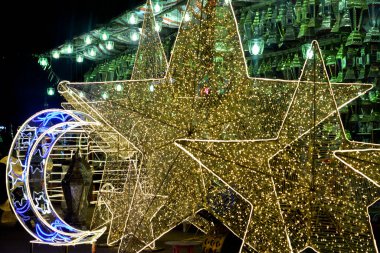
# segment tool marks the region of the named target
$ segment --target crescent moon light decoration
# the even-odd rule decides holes
[[[56,109],[49,109],[38,113],[29,118],[19,129],[16,136],[13,141],[8,158],[7,167],[7,192],[12,207],[18,219],[23,226],[38,242],[57,245],[68,245],[92,243],[104,233],[105,228],[93,231],[83,231],[75,228],[66,223],[57,213],[54,209],[48,197],[46,183],[46,167],[50,152],[60,137],[69,131],[85,131],[86,128],[100,124],[90,116],[81,112]]]

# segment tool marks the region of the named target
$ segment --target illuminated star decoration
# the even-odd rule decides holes
[[[74,100],[91,108],[93,114],[107,122],[141,150],[144,156],[141,162],[152,180],[151,184],[156,196],[163,196],[167,198],[165,205],[157,213],[158,199],[154,198],[150,208],[144,211],[144,217],[128,237],[131,243],[124,239],[120,247],[120,251],[135,252],[145,247],[176,225],[201,208],[205,208],[212,213],[236,234],[243,239],[248,236],[259,240],[250,239],[251,244],[261,244],[255,248],[271,249],[271,238],[276,237],[284,249],[289,248],[285,233],[280,227],[268,232],[263,231],[257,227],[247,235],[247,226],[249,222],[252,204],[237,193],[234,186],[228,184],[209,170],[199,169],[198,163],[188,158],[175,144],[176,140],[186,138],[213,140],[251,140],[257,138],[274,138],[280,127],[298,81],[274,80],[248,77],[247,70],[235,19],[231,5],[221,1],[208,1],[204,4],[200,1],[190,0],[186,8],[186,13],[190,18],[182,21],[174,48],[168,72],[164,79],[99,83],[68,83],[60,85],[60,91],[70,103]],[[340,105],[347,103],[369,87],[365,85],[335,84],[334,89],[341,99]],[[273,191],[267,182],[259,183],[265,177],[257,176],[257,188],[265,188],[264,192],[269,192],[268,200],[273,199]],[[262,215],[269,210],[273,211],[272,219],[278,209],[275,202],[270,202],[258,212]],[[115,89],[115,84],[123,84],[122,92]],[[147,236],[153,224],[155,233],[151,237]],[[104,93],[108,94],[107,100],[101,99]],[[86,94],[84,98],[80,96],[81,92]],[[332,112],[326,112],[326,116]]]
[[[124,179],[125,186],[116,186],[114,182],[115,178],[114,176],[115,168],[113,167],[105,171],[102,180],[101,188],[99,192],[99,199],[94,213],[94,217],[92,227],[98,227],[105,224],[99,222],[99,217],[108,217],[107,209],[111,218],[107,219],[110,223],[110,227],[108,235],[107,242],[110,245],[114,244],[119,241],[124,233],[129,233],[129,230],[134,228],[133,224],[126,225],[129,215],[134,216],[134,220],[140,219],[141,213],[134,211],[132,207],[137,205],[134,201],[139,201],[141,208],[143,203],[148,204],[147,196],[150,193],[148,187],[141,187],[148,184],[144,170],[141,172],[137,160],[127,163],[119,163],[118,167],[123,175],[119,175]],[[150,0],[146,4],[146,10],[140,36],[139,46],[136,55],[131,79],[161,78],[165,75],[168,65],[162,44],[158,33],[155,29],[156,23],[153,13]],[[122,89],[121,84],[116,84],[116,89]],[[105,203],[106,209],[101,205]],[[115,162],[110,163],[115,165]],[[141,183],[142,179],[145,182]]]
[[[367,208],[379,198],[380,194],[376,167],[379,155],[379,146],[369,144],[350,142],[345,138],[345,134],[332,90],[317,42],[313,41],[312,45],[314,52],[314,57],[306,62],[297,88],[277,138],[265,141],[259,140],[248,142],[211,142],[187,139],[180,142],[184,150],[206,168],[226,177],[230,184],[236,183],[238,191],[255,204],[254,209],[260,210],[265,203],[262,199],[268,200],[265,187],[260,190],[252,180],[258,174],[273,182],[276,198],[271,200],[278,203],[281,213],[278,218],[284,222],[290,246],[289,251],[302,251],[308,247],[320,252],[377,252]],[[257,229],[268,231],[273,226],[278,226],[274,220],[256,220],[257,212],[253,212],[254,223],[248,233],[246,243],[261,252],[266,250],[260,245],[252,245],[250,239],[250,231]],[[270,248],[272,252],[285,252],[272,235]],[[372,159],[369,158],[370,151],[374,155]],[[347,157],[346,162],[340,162]],[[340,156],[338,160],[334,155]]]
[[[287,229],[294,249],[299,250],[305,247],[311,247],[320,252],[373,252],[377,251],[371,226],[367,207],[380,197],[379,185],[374,182],[338,159],[333,155],[341,150],[347,150],[375,146],[368,144],[349,142],[346,138],[343,126],[318,44],[313,42],[314,57],[306,63],[302,78],[315,83],[309,87],[300,85],[296,93],[280,134],[280,139],[285,140],[293,136],[294,140],[281,148],[269,161],[272,171],[276,190]],[[335,113],[321,122],[319,116],[323,111],[330,111],[335,108]],[[314,126],[311,130],[299,135],[300,126]],[[316,84],[315,80],[324,80],[324,85]],[[312,95],[313,100],[307,99],[310,95]],[[280,144],[286,144],[282,140]]]
[[[136,167],[136,161],[139,160],[138,155],[138,150],[125,139],[129,134],[124,137],[118,134],[111,125],[95,114],[95,118],[103,124],[97,131],[102,142],[108,142],[110,146],[124,151],[123,159],[114,153],[109,154],[107,150],[107,160],[101,182],[98,201],[94,211],[91,227],[95,229],[110,223],[110,227],[107,240],[109,246],[115,243],[120,239],[124,229],[125,218],[130,213],[125,211],[130,209],[130,205],[135,197],[137,198],[136,191],[137,184],[140,176],[140,166],[133,172],[127,168],[131,166]],[[159,34],[154,30],[156,22],[151,9],[151,1],[148,0],[141,33],[138,50],[136,54],[132,76],[133,79],[157,78],[162,78],[167,70],[167,60],[161,43]],[[76,109],[91,113],[91,109],[88,105],[77,100],[70,100],[70,102],[63,105],[66,109]],[[121,92],[123,88],[122,84],[115,83],[114,89]],[[137,153],[134,158],[129,157],[132,153]],[[87,93],[80,93],[82,97]],[[105,98],[107,93],[102,94]],[[126,181],[127,185],[123,186]]]
[[[42,191],[40,192],[33,192],[33,200],[35,204],[37,209],[43,214],[51,213],[50,205],[47,204],[47,199],[44,192]]]
[[[123,164],[118,168],[124,168],[126,177],[123,191],[117,190],[108,178],[103,177],[101,189],[99,193],[100,198],[94,214],[93,224],[95,229],[105,223],[99,223],[99,217],[107,215],[101,205],[103,202],[110,213],[110,228],[107,242],[110,246],[120,240],[123,233],[128,234],[137,225],[130,222],[126,224],[126,220],[136,221],[140,220],[139,215],[144,215],[133,207],[144,210],[151,201],[154,190],[149,187],[150,180],[147,176],[145,170],[140,171],[140,174],[135,173],[138,171],[137,164]],[[162,78],[166,73],[168,65],[162,44],[158,33],[155,28],[156,26],[156,21],[153,14],[151,1],[148,0],[146,4],[144,19],[140,36],[139,46],[136,55],[131,80],[138,80],[152,78]],[[208,225],[200,216],[189,217],[189,221],[195,226],[203,229],[207,229]],[[129,205],[135,200],[133,206]],[[106,190],[101,190],[104,185]],[[132,215],[134,218],[127,218]],[[159,202],[159,206],[164,204]]]

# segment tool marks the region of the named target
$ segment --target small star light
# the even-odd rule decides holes
[[[191,13],[191,20],[182,24],[174,47],[170,65],[165,78],[145,80],[117,81],[124,86],[122,91],[116,91],[113,83],[62,83],[59,90],[72,105],[79,103],[78,107],[85,108],[90,114],[104,122],[130,141],[143,156],[138,162],[144,170],[138,175],[147,178],[150,192],[154,196],[148,206],[134,199],[136,205],[131,205],[141,214],[137,220],[128,216],[123,237],[119,248],[119,252],[138,252],[149,245],[178,224],[196,213],[201,209],[205,209],[216,217],[248,245],[261,251],[269,251],[286,252],[290,247],[288,236],[283,224],[277,222],[281,214],[277,204],[269,171],[260,170],[253,175],[242,169],[240,171],[228,170],[232,180],[222,175],[223,170],[216,171],[200,166],[197,159],[189,159],[188,154],[182,147],[184,138],[211,141],[225,141],[242,145],[238,153],[246,155],[241,156],[243,168],[252,158],[240,141],[275,138],[280,129],[293,95],[299,83],[295,81],[249,78],[235,18],[232,7],[219,0],[210,0],[203,6],[198,0],[190,0],[185,13]],[[339,95],[339,107],[357,97],[358,92],[363,92],[369,88],[365,85],[334,84],[334,92]],[[253,197],[241,193],[248,186],[243,184],[240,176],[253,176],[252,183],[260,195]],[[137,78],[146,78],[143,67],[136,67],[139,58],[137,54],[134,71]],[[209,95],[200,96],[201,84],[206,76],[208,81]],[[322,119],[332,113],[334,109],[320,113]],[[222,50],[215,50],[220,41],[226,47]],[[106,101],[100,98],[104,92],[110,95]],[[79,99],[79,92],[84,92],[87,99]],[[264,207],[254,207],[256,198]],[[214,61],[216,57],[225,59],[222,61]],[[226,153],[226,160],[234,153]],[[132,214],[131,209],[124,209],[128,214]],[[149,89],[154,83],[154,93]],[[201,7],[203,15],[197,15]],[[154,22],[150,29],[154,30]],[[163,77],[158,74],[155,78]],[[222,160],[219,165],[224,166]]]

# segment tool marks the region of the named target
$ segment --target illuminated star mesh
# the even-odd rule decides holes
[[[144,195],[149,193],[150,189],[146,189],[138,191],[142,185],[148,185],[145,173],[139,169],[142,169],[137,158],[133,162],[125,163],[112,162],[113,169],[105,171],[110,174],[108,177],[103,176],[102,183],[102,188],[99,192],[100,196],[97,207],[94,214],[93,225],[95,227],[99,226],[99,216],[106,216],[111,223],[109,230],[107,243],[111,245],[119,241],[124,233],[127,218],[130,214],[138,217],[142,214],[134,213],[131,205],[136,198],[142,201],[147,197]],[[149,0],[146,5],[147,6],[145,14],[140,38],[139,47],[136,56],[131,79],[159,78],[165,75],[167,67],[167,61],[160,39],[159,35],[155,30],[155,21],[151,7],[151,1]],[[116,174],[118,177],[118,181],[123,182],[124,186],[115,188],[114,182]],[[115,173],[115,165],[118,170]],[[140,183],[143,179],[145,183]]]
[[[153,14],[151,0],[148,0],[146,4],[146,11],[144,15],[144,19],[140,36],[139,46],[136,54],[133,71],[131,77],[132,80],[138,80],[154,78],[161,78],[165,75],[167,68],[167,62],[166,57],[160,38],[159,33],[155,30],[156,22]]]
[[[302,76],[302,80],[311,81],[311,85],[299,85],[279,138],[281,144],[288,143],[272,157],[269,162],[272,170],[276,190],[287,229],[294,249],[300,250],[307,245],[321,252],[375,252],[376,248],[369,219],[367,207],[373,203],[380,196],[378,187],[370,181],[334,157],[333,153],[337,150],[350,149],[351,144],[346,139],[338,111],[319,48],[314,42],[314,58],[308,61]],[[318,116],[335,108],[335,113],[321,122]],[[316,84],[315,80],[323,80],[325,84]],[[306,126],[312,126],[312,130],[305,132]],[[289,143],[287,139],[290,140],[293,135],[293,141]]]
[[[187,6],[187,11],[191,17],[190,21],[182,23],[173,52],[167,77],[164,79],[99,83],[73,83],[60,85],[61,92],[68,101],[79,101],[133,143],[144,156],[138,161],[146,171],[149,184],[155,191],[148,205],[133,206],[143,215],[137,220],[126,220],[127,224],[137,224],[131,231],[126,231],[119,250],[125,252],[135,252],[145,247],[164,233],[203,207],[213,214],[235,233],[253,247],[265,251],[277,247],[282,250],[288,250],[287,235],[278,223],[279,209],[276,217],[276,203],[268,169],[260,168],[253,174],[243,166],[235,170],[233,165],[228,173],[222,170],[216,173],[212,170],[200,167],[198,162],[189,158],[178,146],[177,140],[184,139],[227,140],[251,140],[257,138],[272,138],[277,135],[298,82],[279,80],[248,78],[235,18],[230,5],[224,5],[224,1],[202,1],[190,0]],[[334,91],[340,99],[340,105],[347,103],[369,88],[365,85],[335,84]],[[212,160],[218,166],[224,166],[224,160],[237,154],[243,161],[260,160],[242,146],[241,150],[235,150],[225,158]],[[252,175],[253,187],[245,185],[241,179]],[[256,199],[265,206],[251,209]],[[321,119],[331,114],[332,110],[321,112]],[[260,225],[252,227],[250,217],[256,220]],[[115,84],[121,84],[124,88],[120,91],[115,89]],[[262,198],[255,196],[261,190]],[[104,100],[102,94],[107,94],[108,98]],[[236,142],[237,147],[243,144]],[[240,181],[235,179],[240,175]],[[85,96],[80,97],[81,91]],[[271,212],[267,217],[263,216]]]
[[[351,143],[346,140],[332,90],[325,69],[317,43],[313,42],[314,58],[306,62],[301,78],[278,136],[275,140],[232,143],[221,142],[217,143],[192,140],[181,141],[186,150],[201,161],[204,166],[225,177],[228,182],[237,184],[237,191],[248,198],[254,206],[251,228],[245,242],[260,252],[264,252],[268,249],[273,252],[284,252],[285,241],[276,235],[276,229],[284,229],[292,250],[301,251],[308,247],[320,252],[375,252],[376,248],[369,219],[367,207],[379,198],[379,188],[369,179],[334,157],[334,152],[341,155],[339,151],[359,147],[358,143]],[[370,176],[374,176],[377,153],[370,161],[363,159],[369,155],[362,153],[361,170]],[[267,212],[268,204],[260,199],[268,200],[279,204],[281,212],[277,220]],[[263,243],[257,244],[257,228],[270,239]],[[270,185],[274,185],[275,198],[270,199]],[[260,190],[255,179],[263,178]],[[336,111],[327,118],[327,113]],[[363,148],[367,145],[359,144]],[[349,163],[355,164],[351,159]]]
[[[380,147],[377,145],[361,144],[354,146],[354,149],[344,150],[335,152],[336,157],[358,172],[372,180],[374,184],[380,185],[380,175],[379,171],[380,161]]]

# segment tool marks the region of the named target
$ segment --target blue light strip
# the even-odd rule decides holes
[[[82,231],[74,228],[64,222],[54,210],[47,196],[46,190],[44,170],[47,158],[59,137],[67,130],[77,127],[84,124],[95,124],[95,121],[84,121],[89,117],[79,112],[59,110],[44,111],[31,117],[22,126],[13,142],[9,157],[17,153],[17,160],[10,158],[7,168],[7,186],[8,196],[13,209],[19,221],[30,234],[38,240],[49,243],[66,244],[66,245],[86,242],[87,241],[91,242],[98,237],[104,232],[105,228],[97,231]]]

